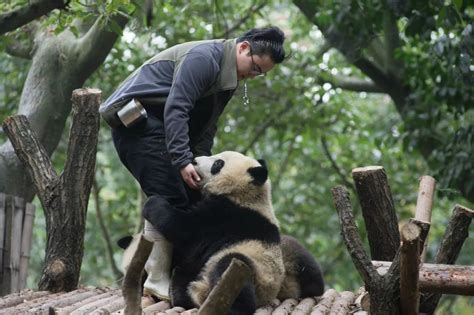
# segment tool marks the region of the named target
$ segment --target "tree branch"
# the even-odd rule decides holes
[[[259,11],[267,4],[266,1],[265,1],[260,4],[256,6],[252,5],[247,11],[246,9],[247,14],[245,15],[239,20],[231,26],[231,27],[218,37],[219,38],[227,38],[251,17],[254,13]]]
[[[115,23],[123,30],[129,19],[122,15],[118,14],[105,23],[102,21],[103,17],[99,17],[86,33],[76,41],[76,50],[79,54],[77,59],[78,67],[88,69],[90,67],[91,71],[87,76],[88,76],[101,64],[112,48],[116,41],[121,35],[108,30],[108,24]]]
[[[316,81],[320,84],[329,83],[334,87],[338,87],[345,90],[357,92],[378,93],[386,93],[382,89],[371,81],[369,81],[362,79],[337,75],[333,75],[328,72],[323,72],[320,76],[316,77]]]
[[[385,70],[393,74],[396,78],[401,79],[403,74],[403,63],[395,58],[395,50],[399,48],[401,44],[400,42],[399,31],[396,19],[393,13],[387,8],[386,9],[384,15],[384,26],[385,48]]]
[[[26,116],[22,115],[6,117],[2,125],[4,130],[11,142],[16,154],[21,162],[25,165],[27,170],[39,196],[41,201],[49,202],[53,200],[49,195],[55,188],[59,182],[59,178],[45,149],[32,129]],[[47,205],[42,205],[46,215],[50,207]]]
[[[46,14],[55,9],[66,9],[69,2],[69,0],[37,0],[29,2],[30,4],[24,6],[14,10],[4,13],[0,14],[0,35],[14,30]]]
[[[364,249],[352,213],[352,209],[348,190],[343,186],[337,186],[332,189],[333,200],[340,219],[341,234],[356,268],[366,284],[377,281],[380,277]]]
[[[340,177],[342,182],[344,186],[349,187],[355,192],[355,188],[353,184],[348,181],[346,177],[343,173],[341,168],[337,165],[337,163],[333,158],[330,152],[329,151],[327,143],[326,138],[325,136],[321,136],[320,139],[323,149],[323,151],[327,158],[330,162],[332,167]]]

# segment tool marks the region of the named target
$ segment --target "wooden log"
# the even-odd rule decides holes
[[[13,146],[18,157],[25,166],[35,186],[44,210],[47,230],[47,244],[45,260],[39,284],[39,289],[56,292],[73,290],[77,287],[83,255],[83,246],[85,227],[86,212],[94,173],[99,124],[99,117],[98,110],[101,92],[96,89],[79,89],[73,91],[72,100],[72,122],[65,166],[62,175],[58,176],[46,151],[31,128],[26,117],[21,115],[6,118],[2,125]]]
[[[49,291],[49,294],[33,299],[12,307],[6,308],[1,310],[1,313],[6,315],[13,314],[20,314],[27,313],[30,309],[34,308],[39,307],[44,304],[61,296],[64,292],[59,293],[55,293],[51,294]]]
[[[29,312],[33,313],[44,314],[48,313],[51,308],[64,306],[73,303],[91,296],[96,293],[85,288],[79,288],[79,289],[62,294],[56,298],[47,301],[35,307],[30,307]]]
[[[298,302],[297,300],[293,298],[290,298],[285,300],[277,307],[275,309],[272,313],[272,315],[286,315],[291,313],[294,309]]]
[[[110,301],[105,305],[99,308],[91,313],[89,314],[92,315],[110,314],[112,313],[123,308],[125,305],[123,298],[120,294],[120,296],[115,295],[112,300],[108,300]]]
[[[196,308],[192,308],[194,309],[187,310],[181,313],[181,315],[197,315],[198,311],[198,309]]]
[[[474,294],[474,266],[453,265],[437,264],[431,264],[425,263],[420,266],[419,281],[419,288],[421,292],[433,292],[437,293],[473,296]],[[377,268],[378,273],[382,275],[386,274],[388,269],[391,265],[391,262],[373,261],[373,265]]]
[[[21,242],[20,265],[20,278],[19,283],[20,289],[24,289],[26,287],[28,272],[28,264],[30,255],[32,240],[33,225],[35,214],[35,206],[30,203],[26,203],[24,216],[22,233]]]
[[[143,311],[145,315],[150,315],[165,311],[169,309],[170,309],[171,305],[169,301],[161,301],[157,303],[152,305],[145,308],[144,309]]]
[[[264,306],[257,309],[254,315],[271,315],[274,309],[277,307],[281,304],[279,299],[275,299],[268,305]]]
[[[101,289],[97,289],[92,291],[88,291],[89,295],[84,294],[81,298],[76,300],[74,298],[66,300],[58,305],[54,305],[53,308],[55,315],[67,315],[85,305],[90,304],[98,300],[101,300],[119,294],[118,290],[113,290],[105,291]],[[66,304],[64,303],[69,302]]]
[[[453,210],[453,213],[449,222],[435,258],[435,262],[438,264],[453,264],[455,263],[463,245],[465,240],[469,234],[469,227],[474,216],[474,211],[457,204]],[[433,314],[441,298],[442,294],[438,293],[429,293],[422,297],[422,301],[419,309],[424,313]]]
[[[141,300],[141,281],[144,269],[144,267],[153,247],[153,243],[146,240],[142,235],[138,244],[137,249],[131,261],[128,269],[125,275],[122,286],[122,293],[126,306],[124,312],[125,315],[142,315]]]
[[[311,298],[306,298],[302,300],[295,306],[295,307],[293,311],[292,310],[291,315],[305,315],[310,314],[310,313],[312,309],[316,304],[316,303],[315,299]]]
[[[427,222],[431,222],[432,205],[433,203],[435,187],[436,182],[434,178],[430,176],[421,176],[420,181],[417,200],[415,214],[415,219],[421,221]]]
[[[198,314],[207,315],[214,315],[227,314],[227,313],[243,287],[245,283],[253,278],[253,272],[245,263],[238,259],[233,258],[229,266],[223,274],[215,287],[211,291],[206,299],[199,309]]]
[[[400,274],[399,269],[399,251],[395,254],[394,262],[385,276],[379,275],[370,261],[365,251],[352,215],[352,211],[349,197],[349,193],[345,187],[339,186],[332,189],[333,198],[340,220],[341,234],[355,266],[362,278],[370,295],[370,299],[371,311],[375,314],[399,314],[399,278]]]
[[[465,240],[469,235],[469,227],[474,217],[474,211],[460,205],[456,205],[451,218],[446,229],[444,236],[435,258],[435,262],[439,264],[454,264],[460,252]]]
[[[373,278],[378,276],[378,275],[373,267],[369,258],[365,251],[353,217],[351,204],[350,202],[349,193],[345,187],[342,186],[338,186],[332,189],[333,200],[338,213],[341,229],[341,235],[346,246],[351,256],[353,262],[360,275],[361,275],[365,283],[369,283]]]
[[[423,249],[424,251],[424,245],[427,239],[430,228],[430,223],[411,218],[408,222],[410,224],[414,224],[420,228],[419,247],[419,253],[421,256]]]
[[[416,225],[412,223],[408,223],[401,228],[401,235],[402,241],[400,259],[400,308],[402,314],[410,315],[414,314],[415,315],[419,314],[418,309],[420,296],[418,283],[419,273],[419,265],[420,261],[419,254],[419,240],[421,232],[420,228]]]
[[[13,293],[3,297],[0,300],[0,310],[7,308],[13,307],[22,303],[42,297],[50,294],[50,292],[46,291],[31,291],[33,292],[28,292],[26,293],[22,292],[22,294],[18,293]]]
[[[311,315],[323,315],[328,314],[336,297],[338,296],[338,292],[337,291],[333,289],[329,289],[322,295],[321,299],[317,305],[312,309]]]
[[[434,178],[430,176],[421,176],[420,181],[417,200],[415,212],[415,220],[431,223],[431,218],[433,199],[434,199],[435,183],[436,183]],[[421,259],[423,263],[425,260],[427,244],[427,238],[426,236],[422,250]]]
[[[354,301],[355,296],[353,292],[347,291],[343,291],[336,297],[330,310],[329,313],[333,315],[344,315],[348,314],[350,310],[350,306]]]
[[[111,296],[104,299],[101,299],[91,303],[84,305],[70,313],[70,315],[75,315],[90,314],[107,305],[116,299],[116,296]]]
[[[380,166],[369,166],[367,167],[356,168],[352,170],[353,179],[355,184],[365,223],[370,249],[372,260],[377,260],[392,261],[399,247],[400,239],[398,228],[398,221],[395,210],[391,192],[387,177],[384,168]]]

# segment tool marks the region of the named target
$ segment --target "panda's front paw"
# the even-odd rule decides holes
[[[169,212],[172,211],[172,207],[170,203],[164,198],[157,195],[155,195],[148,198],[145,203],[143,209],[143,217],[150,222],[156,227],[160,221],[162,222]]]

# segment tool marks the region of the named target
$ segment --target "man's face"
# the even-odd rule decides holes
[[[272,69],[275,65],[270,56],[266,55],[260,56],[251,54],[251,48],[248,42],[245,41],[237,44],[236,56],[237,68],[237,79],[241,80],[249,78],[253,78],[260,75],[263,75]]]

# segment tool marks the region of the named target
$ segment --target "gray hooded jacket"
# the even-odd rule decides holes
[[[149,60],[127,78],[118,88],[100,107],[99,111],[106,122],[113,128],[121,124],[116,113],[132,99],[136,98],[142,103],[149,114],[154,115],[163,120],[166,138],[167,148],[174,166],[180,168],[192,162],[193,155],[210,155],[214,136],[217,129],[217,121],[233,94],[237,86],[236,51],[236,39],[226,40],[221,39],[190,42],[174,46],[161,52]]]

